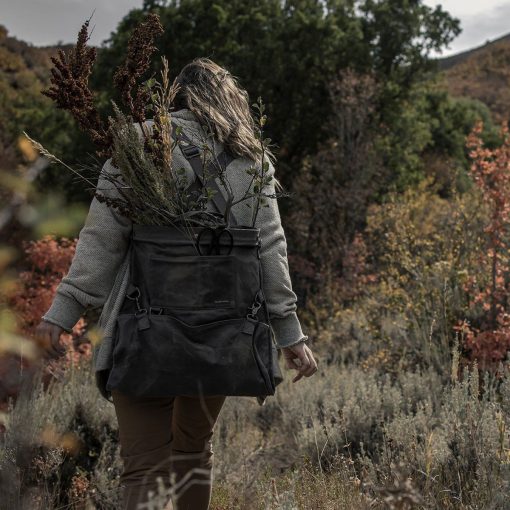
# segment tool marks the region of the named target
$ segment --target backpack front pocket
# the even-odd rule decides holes
[[[147,283],[150,296],[150,305],[156,307],[182,309],[199,309],[234,308],[236,304],[237,273],[235,257],[231,255],[211,255],[203,256],[199,255],[171,257],[159,256],[149,256],[148,279]]]
[[[113,363],[107,383],[107,390],[117,389],[127,394],[138,396],[205,395],[226,395],[253,396],[274,394],[275,388],[271,378],[271,357],[272,341],[269,325],[260,321],[246,323],[250,320],[244,317],[232,319],[213,321],[193,326],[170,315],[149,315],[150,328],[138,330],[137,320],[135,314],[119,314],[118,319],[118,340]]]

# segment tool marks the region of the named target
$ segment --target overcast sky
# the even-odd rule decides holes
[[[75,42],[76,35],[82,23],[95,11],[91,24],[94,28],[91,38],[91,44],[100,45],[116,27],[121,18],[132,8],[142,5],[142,0],[0,0],[0,23],[6,26],[10,34],[35,45],[47,45],[59,42]],[[510,1],[498,0],[443,0],[424,0],[427,5],[433,6],[439,3],[454,16],[460,19],[463,32],[442,55],[446,56],[477,46],[510,32]]]

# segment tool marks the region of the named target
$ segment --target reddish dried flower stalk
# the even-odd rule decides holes
[[[141,123],[145,121],[145,108],[149,101],[150,90],[146,87],[138,86],[133,99],[133,90],[137,84],[137,80],[146,72],[150,65],[153,52],[157,49],[154,44],[154,39],[164,32],[158,15],[154,13],[150,13],[145,22],[139,24],[134,30],[129,40],[127,54],[125,62],[119,67],[114,75],[114,84],[120,90],[124,104],[128,107],[134,120]]]
[[[51,70],[51,76],[50,81],[52,85],[41,93],[54,101],[58,108],[68,111],[75,119],[81,129],[88,133],[92,141],[98,148],[97,153],[99,157],[109,157],[111,152],[111,138],[94,104],[94,96],[89,87],[88,82],[96,56],[96,48],[87,46],[90,17],[82,26],[79,33],[76,46],[67,54],[62,50],[58,50],[58,57],[51,57],[54,66]]]

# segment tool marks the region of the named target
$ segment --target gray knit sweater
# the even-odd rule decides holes
[[[60,283],[51,306],[42,319],[60,326],[69,332],[88,308],[103,307],[98,323],[101,333],[101,340],[94,346],[93,360],[98,388],[102,395],[111,401],[111,394],[105,390],[105,377],[98,377],[100,372],[105,373],[112,365],[113,338],[117,316],[124,299],[129,279],[129,244],[132,222],[93,197],[84,226],[80,231],[75,255],[69,270]],[[261,232],[261,259],[264,289],[271,325],[278,348],[294,345],[309,338],[303,334],[296,312],[297,297],[292,288],[287,259],[287,244],[276,199],[267,199],[269,206],[260,208],[255,225]],[[188,109],[182,109],[172,113],[173,120],[197,144],[206,142],[217,155],[223,150],[222,143],[208,139],[192,111]],[[248,188],[251,178],[244,170],[251,164],[247,158],[236,158],[227,166],[226,175],[236,197],[241,196]],[[194,172],[178,146],[174,149],[172,165],[176,168],[184,168],[189,182],[194,179]],[[241,202],[232,207],[239,224],[249,224],[252,209]],[[102,194],[114,197],[118,195],[113,185],[100,175],[97,186]],[[109,159],[103,167],[101,173],[116,171]],[[264,192],[274,194],[274,182]],[[270,163],[269,174],[274,175],[275,167]],[[211,200],[210,211],[215,210]],[[261,406],[265,400],[257,399]],[[225,192],[220,184],[221,193]]]

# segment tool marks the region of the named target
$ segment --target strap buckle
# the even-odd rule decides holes
[[[136,311],[134,315],[135,315],[135,319],[137,320],[137,327],[139,331],[142,331],[150,328],[150,322],[147,314],[147,310],[148,309],[144,308]]]
[[[141,307],[140,305],[140,301],[141,293],[139,287],[131,285],[130,285],[126,294],[126,298],[135,301],[136,304],[137,312],[145,311],[146,313],[146,309]]]
[[[140,298],[141,294],[139,287],[131,285],[130,285],[127,290],[126,295],[127,298],[132,300],[136,300]]]
[[[260,291],[261,290],[257,291],[253,304],[249,308],[250,311],[247,314],[247,318],[249,318],[253,320],[258,320],[257,314],[262,305],[261,295]]]

